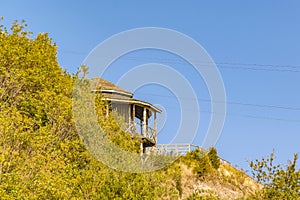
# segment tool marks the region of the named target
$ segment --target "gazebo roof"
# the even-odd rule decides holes
[[[133,94],[130,92],[108,81],[102,78],[98,77],[94,78],[91,80],[96,84],[97,88],[93,91],[96,92],[100,90],[103,93],[111,93],[124,95],[129,97],[132,98]],[[97,89],[98,87],[99,89]]]
[[[140,107],[146,107],[150,109],[151,111],[155,111],[160,113],[162,112],[161,110],[150,103],[146,102],[136,99],[133,98],[133,93],[130,92],[106,80],[99,77],[97,77],[92,79],[92,80],[96,85],[96,89],[93,90],[93,92],[100,92],[104,95],[104,99],[107,100],[117,103],[124,103],[133,104],[137,106],[137,110]],[[141,112],[142,114],[142,110],[141,108]]]

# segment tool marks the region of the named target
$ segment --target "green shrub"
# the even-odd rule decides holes
[[[220,166],[220,160],[217,154],[217,152],[216,148],[212,147],[211,147],[209,151],[208,155],[210,162],[214,169],[218,169]]]

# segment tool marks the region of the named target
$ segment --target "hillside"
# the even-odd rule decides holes
[[[249,197],[260,190],[261,186],[242,172],[220,161],[214,148],[210,149],[209,153],[204,155],[197,150],[182,157],[168,167],[154,172],[139,174],[121,172],[108,167],[94,158],[87,149],[78,135],[75,127],[72,112],[73,83],[78,78],[78,74],[71,75],[61,69],[57,61],[57,47],[46,34],[39,34],[32,39],[24,24],[14,23],[10,30],[0,26],[0,149],[0,199],[236,199]],[[121,129],[112,114],[108,117],[103,118],[105,104],[101,99],[100,93],[95,100],[98,121],[106,131],[108,138],[114,143],[129,152],[139,152],[139,142]],[[78,73],[82,72],[82,67]]]
[[[183,167],[182,176],[183,192],[182,199],[188,198],[191,199],[202,196],[207,196],[211,198],[220,199],[237,199],[255,194],[255,192],[259,190],[259,184],[255,183],[252,179],[244,175],[240,172],[233,168],[225,165],[222,165],[217,176],[211,177],[207,179],[200,179],[192,173],[191,169],[185,166]]]
[[[179,162],[177,163],[180,167],[181,176],[182,194],[181,199],[199,199],[203,198],[212,199],[232,199],[249,198],[254,195],[262,189],[261,185],[248,176],[243,172],[233,167],[229,164],[220,161],[216,155],[208,153],[209,154],[204,156],[196,150],[195,152],[189,153],[185,156],[181,158]],[[217,161],[218,165],[215,167],[213,163]],[[215,151],[212,148],[210,152]]]

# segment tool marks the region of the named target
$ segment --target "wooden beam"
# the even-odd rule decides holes
[[[143,135],[143,122],[141,118],[140,121],[140,134]]]
[[[138,132],[136,130],[135,117],[135,104],[132,104],[132,114],[131,112],[132,116],[131,121],[132,119],[134,133]]]
[[[109,107],[107,103],[105,107],[106,107],[106,117],[110,116],[109,115]]]
[[[135,104],[132,104],[132,120],[134,132],[136,132],[136,128],[135,119]]]
[[[141,142],[140,147],[140,152],[141,150],[140,155],[143,156],[144,151],[143,142]]]
[[[131,111],[131,106],[132,105],[128,104],[128,122],[129,128],[131,125],[131,121],[132,123],[131,116],[132,118]]]
[[[145,106],[143,109],[143,123],[144,121],[143,126],[143,136],[147,137],[148,136],[147,131],[147,127],[148,129],[147,125],[148,127],[147,118],[147,110]]]

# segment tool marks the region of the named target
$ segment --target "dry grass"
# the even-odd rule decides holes
[[[214,174],[206,176],[201,178],[194,174],[190,168],[181,162],[182,174],[182,186],[183,190],[182,199],[186,199],[188,197],[192,194],[198,194],[198,196],[205,196],[214,199],[237,199],[246,197],[258,191],[262,187],[243,172],[229,165],[222,163],[219,169]]]

